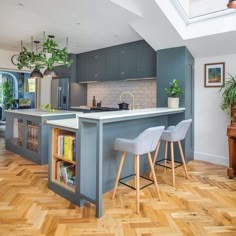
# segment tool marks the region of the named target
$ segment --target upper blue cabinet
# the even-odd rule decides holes
[[[77,55],[77,75],[78,82],[95,81],[127,80],[126,79],[138,78],[155,77],[156,75],[156,53],[144,40],[102,49],[80,54]]]
[[[77,58],[76,54],[69,54],[69,60],[71,60],[73,61],[71,65],[69,67],[64,65],[58,66],[57,65],[54,69],[56,73],[57,73],[60,78],[70,78],[71,82],[76,82],[77,80],[77,61],[76,63]]]

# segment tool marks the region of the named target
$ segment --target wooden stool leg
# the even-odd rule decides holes
[[[157,156],[159,151],[160,145],[160,141],[159,141],[156,147],[156,148],[154,156],[152,164],[154,168],[155,167],[155,163],[157,159]],[[152,178],[152,174],[154,173],[150,172],[149,177],[150,178]]]
[[[168,141],[165,141],[165,145],[164,158],[164,165],[166,166],[167,165],[167,161],[168,149]],[[166,172],[166,167],[164,170],[165,174]]]
[[[136,177],[137,169],[137,160],[136,162],[137,158],[136,160],[136,155],[133,156],[134,160],[134,173]],[[134,188],[136,188],[137,187],[136,178],[135,176],[133,180]]]
[[[184,156],[182,148],[181,141],[178,141],[178,145],[181,157],[183,165],[183,166],[186,176],[187,180],[189,178],[186,165]]]
[[[147,155],[151,171],[151,172],[153,176],[154,183],[157,195],[160,201],[160,193],[156,177],[154,167],[152,161],[150,152],[148,153],[147,154]]]
[[[135,155],[136,157],[136,166],[137,164],[136,169],[136,209],[138,215],[140,213],[140,209],[139,194],[140,190],[139,177],[139,155]]]
[[[174,159],[174,155],[173,142],[170,143],[171,149],[171,163],[172,173],[173,185],[175,188],[175,168]]]
[[[116,198],[115,197],[116,192],[118,184],[118,183],[120,176],[124,161],[126,153],[127,152],[122,152],[120,163],[118,169],[116,178],[113,191],[112,199]]]

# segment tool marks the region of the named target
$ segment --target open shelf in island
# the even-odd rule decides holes
[[[62,187],[74,192],[76,191],[76,161],[75,163],[76,156],[75,158],[76,152],[75,153],[76,145],[76,134],[75,132],[57,128],[52,128],[52,147],[51,154],[52,152],[51,159],[51,181]]]

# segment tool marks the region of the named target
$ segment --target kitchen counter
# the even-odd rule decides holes
[[[91,107],[89,106],[72,106],[69,108],[74,109],[81,109],[90,110]]]
[[[177,113],[182,112],[186,109],[184,108],[178,108],[174,109],[172,108],[168,108],[162,107],[164,108],[151,108],[147,109],[127,110],[114,111],[104,112],[88,113],[84,114],[84,113],[78,115],[79,118],[85,118],[95,120],[104,120],[102,121],[117,119],[121,119],[119,120],[126,119],[131,119],[139,117],[148,117],[160,115],[160,116],[165,115]]]
[[[46,122],[46,124],[52,125],[54,126],[58,126],[60,128],[64,128],[79,129],[79,122],[78,118],[73,118],[71,119],[54,120],[51,120]]]
[[[63,110],[55,110],[55,112],[50,112],[41,110],[33,109],[15,109],[13,110],[8,110],[5,112],[10,113],[28,115],[42,117],[55,116],[66,115],[64,114],[71,115],[76,115],[77,113],[78,112]],[[80,114],[79,111],[78,114]]]
[[[132,139],[136,137],[144,130],[150,127],[175,125],[182,120],[186,118],[185,108],[172,109],[170,108],[153,108],[149,109],[130,110],[90,113],[82,114],[78,115],[79,121],[79,157],[80,161],[79,164],[81,168],[79,177],[80,181],[80,195],[95,202],[96,206],[96,216],[98,217],[102,216],[102,194],[112,189],[114,184],[121,153],[114,150],[114,141],[117,137],[122,138]],[[189,133],[183,143],[183,151],[187,160],[193,159],[192,134]],[[125,160],[125,164],[122,170],[121,178],[133,173],[133,157],[129,153]],[[140,159],[140,174],[149,171],[149,167],[147,159],[142,155]],[[162,144],[161,146],[158,157],[164,157],[164,149]],[[176,153],[175,157],[178,161],[180,158],[179,153]]]

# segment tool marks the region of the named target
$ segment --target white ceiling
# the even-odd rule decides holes
[[[0,45],[0,49],[15,51],[20,51],[20,41],[23,40],[24,45],[30,46],[30,39],[32,35],[36,39],[42,39],[44,33],[56,35],[56,40],[60,46],[64,47],[66,43],[66,37],[69,37],[69,44],[68,51],[72,53],[79,53],[120,44],[139,40],[143,38],[156,50],[166,48],[186,45],[195,57],[201,57],[232,53],[236,53],[236,48],[234,44],[236,37],[236,14],[231,14],[231,18],[221,17],[224,22],[222,26],[218,19],[213,19],[198,23],[186,25],[174,7],[170,0],[42,0],[38,1],[34,0],[0,0],[0,26],[1,30]],[[209,5],[211,1],[201,0],[195,0],[195,2],[204,2]],[[227,0],[217,0],[225,2]]]
[[[44,30],[48,34],[52,34],[56,36],[56,41],[65,45],[67,36],[69,39],[69,51],[77,53],[128,42],[142,39],[126,22],[134,20],[136,16],[125,10],[116,6],[108,0],[22,0],[0,0],[0,27],[1,31],[0,44],[0,49],[16,50],[20,50],[20,40],[23,40],[24,44],[30,43],[30,37],[38,38],[42,38]],[[22,3],[24,6],[18,5]]]

